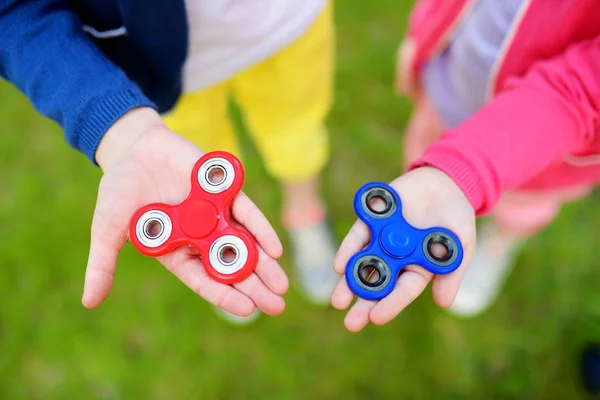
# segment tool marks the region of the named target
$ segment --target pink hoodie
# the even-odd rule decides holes
[[[446,131],[410,168],[426,165],[434,166],[449,174],[465,193],[478,215],[489,212],[505,190],[517,188],[523,190],[544,190],[600,183],[600,2],[596,0],[526,0],[511,29],[503,46],[503,52],[494,68],[488,86],[488,103],[458,128]],[[417,82],[422,65],[446,46],[453,30],[459,25],[474,0],[419,0],[410,18],[409,36],[416,45],[415,55],[411,62],[413,79]]]

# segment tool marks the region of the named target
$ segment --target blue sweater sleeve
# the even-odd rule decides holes
[[[123,71],[106,58],[82,29],[82,25],[77,15],[70,9],[67,0],[0,0],[0,75],[13,84],[27,96],[39,112],[60,124],[64,129],[67,143],[84,153],[95,163],[94,157],[98,144],[109,127],[126,112],[139,106],[155,106],[126,75]]]

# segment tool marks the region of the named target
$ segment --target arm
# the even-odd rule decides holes
[[[400,45],[397,56],[397,65],[395,86],[398,93],[414,98],[418,96],[419,89],[419,70],[431,55],[447,44],[448,37],[461,20],[463,15],[470,9],[467,0],[455,0],[451,1],[439,0],[417,0],[409,16],[408,21],[407,33]]]
[[[67,0],[0,0],[0,75],[12,83],[27,96],[39,112],[59,123],[64,129],[67,142],[84,153],[94,162],[96,149],[104,134],[113,123],[131,109],[143,106],[153,106],[134,83],[116,66],[107,59],[82,30],[80,20],[70,9]]]
[[[348,311],[344,323],[350,331],[360,331],[370,322],[377,325],[386,324],[419,296],[431,280],[433,298],[440,307],[449,307],[453,302],[464,273],[474,255],[476,240],[475,212],[482,214],[490,210],[504,190],[526,182],[554,163],[560,163],[568,152],[585,150],[597,135],[600,106],[600,38],[577,44],[555,59],[535,64],[524,78],[508,82],[502,93],[457,129],[448,131],[426,151],[423,157],[411,166],[412,171],[402,175],[390,183],[402,197],[403,213],[408,222],[418,227],[443,226],[455,232],[463,245],[464,257],[460,267],[449,275],[434,275],[420,267],[412,265],[405,267],[392,294],[379,301],[368,301],[359,298]],[[350,258],[369,243],[370,233],[365,223],[358,219],[341,244],[334,262],[334,267],[341,276]],[[343,278],[332,295],[332,305],[338,309],[347,309],[352,303],[354,296]]]
[[[471,118],[455,130],[446,131],[441,139],[429,147],[423,156],[412,165],[411,169],[425,165],[430,165],[440,169],[450,176],[463,191],[476,212],[481,215],[491,210],[503,191],[527,182],[553,164],[560,163],[568,153],[586,148],[596,138],[600,113],[600,37],[571,46],[564,54],[553,59],[535,64],[523,78],[508,81],[503,91]]]
[[[190,189],[189,172],[203,152],[190,142],[167,129],[156,111],[144,106],[150,103],[120,69],[110,63],[83,33],[77,17],[69,9],[65,0],[0,0],[0,74],[21,89],[40,111],[64,126],[68,142],[98,162],[103,170],[91,231],[91,241],[82,302],[87,307],[96,307],[106,298],[112,286],[118,254],[128,238],[130,218],[142,205],[157,202],[176,204],[185,199]],[[243,282],[232,286],[212,281],[208,276],[197,253],[190,247],[184,245],[158,260],[195,292],[212,303],[236,315],[247,316],[257,307],[269,315],[278,315],[286,307],[282,296],[288,288],[287,278],[275,259],[281,255],[281,243],[269,222],[249,198],[240,193],[233,203],[232,215],[254,235],[260,248],[259,263],[254,274]]]

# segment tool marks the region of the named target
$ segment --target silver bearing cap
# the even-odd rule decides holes
[[[169,216],[161,210],[150,210],[143,214],[138,220],[136,226],[136,230],[137,240],[145,246],[151,248],[159,247],[167,241],[171,235],[172,231],[172,222]]]
[[[235,172],[232,164],[227,160],[218,156],[217,158],[212,158],[203,163],[199,169],[198,174],[198,181],[203,190],[210,193],[214,193],[214,194],[223,192],[230,188],[235,178]],[[217,180],[212,177],[220,172],[220,176]]]
[[[243,268],[248,258],[248,250],[244,242],[239,237],[231,235],[225,235],[214,241],[209,250],[209,259],[213,268],[220,273],[228,275],[236,272]]]

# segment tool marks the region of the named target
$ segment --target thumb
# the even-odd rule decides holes
[[[111,290],[114,278],[119,251],[123,246],[127,239],[127,228],[126,221],[113,221],[110,214],[104,214],[99,212],[97,207],[92,223],[90,251],[86,271],[84,289],[82,300],[82,304],[88,308],[94,308],[101,304],[106,298]]]

